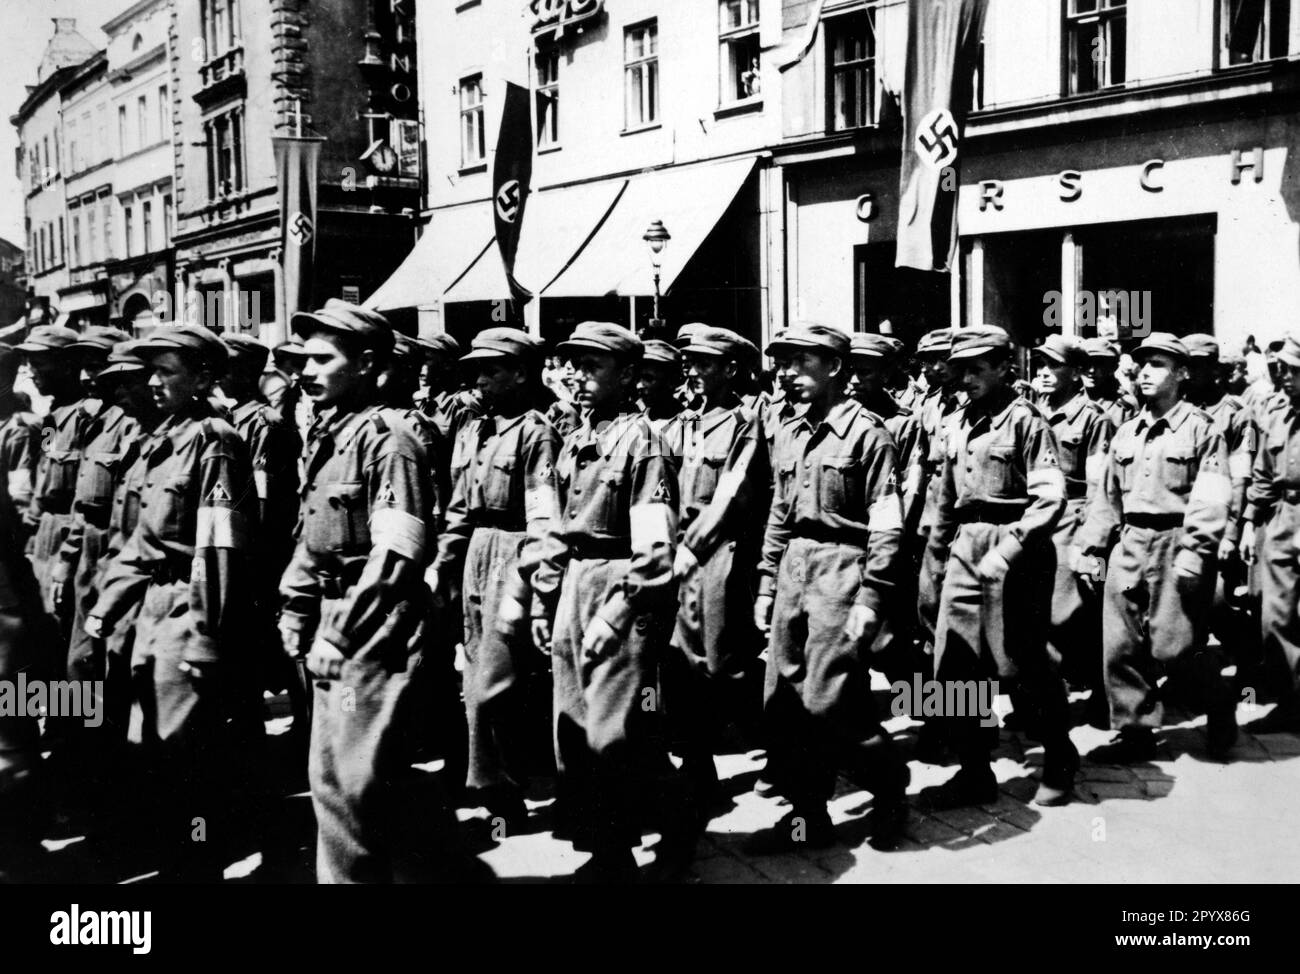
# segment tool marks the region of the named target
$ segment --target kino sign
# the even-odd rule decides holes
[[[594,17],[601,12],[604,0],[529,0],[528,7],[533,17],[532,33],[537,34],[554,31],[559,35],[566,27]]]

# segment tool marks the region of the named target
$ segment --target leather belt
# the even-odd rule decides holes
[[[627,559],[632,556],[630,538],[602,538],[583,537],[566,539],[570,558],[574,560],[610,560]]]
[[[981,501],[960,506],[955,509],[956,520],[961,524],[984,523],[998,525],[1006,525],[1018,522],[1028,508],[1028,503],[1014,502],[1002,504]]]
[[[1125,526],[1148,530],[1161,531],[1173,530],[1182,526],[1184,522],[1184,515],[1180,513],[1135,513],[1125,515],[1124,520]]]

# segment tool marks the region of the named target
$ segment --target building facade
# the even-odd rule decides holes
[[[1296,145],[1300,11],[1291,0],[990,0],[973,112],[967,125],[958,212],[961,254],[951,275],[919,275],[892,267],[898,214],[900,126],[897,111],[906,40],[905,3],[822,4],[785,0],[787,35],[806,35],[810,54],[785,72],[787,113],[774,161],[783,171],[789,205],[787,252],[789,313],[872,331],[886,318],[907,338],[936,323],[998,324],[1030,345],[1054,328],[1135,340],[1146,330],[1214,333],[1229,344],[1280,336],[1300,312],[1300,211],[1288,166]],[[875,93],[876,103],[857,117],[833,97],[858,90]]]
[[[272,341],[282,340],[293,300],[287,296],[283,270],[283,224],[273,136],[321,136],[315,222],[310,232],[315,252],[314,286],[306,303],[317,306],[330,297],[359,298],[377,286],[408,252],[413,240],[419,184],[413,0],[203,0],[172,5],[169,30],[176,205],[174,307],[194,293],[210,326],[253,331]]]
[[[28,86],[27,95],[17,113],[9,120],[18,130],[17,170],[24,187],[25,224],[27,235],[29,306],[27,316],[30,325],[48,320],[59,302],[59,291],[70,283],[67,248],[66,208],[64,186],[65,141],[60,90],[84,62],[96,55],[96,49],[76,29],[76,21],[69,18],[54,18],[55,29],[38,66],[36,85]]]
[[[1030,345],[1052,329],[1137,340],[1144,330],[1212,331],[1229,343],[1278,336],[1300,312],[1300,212],[1289,168],[1296,143],[1300,9],[1295,0],[990,0],[960,174],[959,255],[950,274],[895,269],[907,7],[905,0],[714,0],[691,4],[633,0],[464,0],[435,7],[420,22],[421,86],[428,165],[423,234],[406,265],[369,299],[384,310],[417,309],[423,329],[475,330],[507,314],[551,338],[585,316],[644,323],[654,274],[640,240],[645,224],[660,218],[673,236],[662,260],[663,314],[674,323],[704,317],[764,340],[791,319],[817,319],[851,330],[891,329],[906,339],[948,322],[1002,324]],[[506,81],[526,86],[534,103],[533,193],[526,204],[514,276],[537,298],[514,309],[494,242],[490,176]]]
[[[109,284],[109,314],[114,322],[139,333],[155,324],[153,295],[167,290],[174,273],[173,229],[175,220],[169,43],[171,6],[170,0],[141,0],[102,27],[108,38],[106,57],[107,144],[115,149],[111,192],[95,197],[102,211],[115,210],[112,230],[105,240],[103,272]]]
[[[44,307],[53,310],[58,322],[76,328],[110,324],[139,331],[150,326],[152,293],[167,287],[171,277],[172,171],[170,100],[168,96],[167,56],[169,0],[139,0],[103,26],[109,46],[97,51],[76,32],[73,21],[59,19],[42,67],[40,82],[14,120],[20,130],[20,157],[26,163],[28,233],[41,261],[28,269],[36,306],[28,324],[36,324]],[[44,132],[57,133],[47,154]]]
[[[421,329],[467,334],[496,321],[514,320],[549,338],[564,334],[580,319],[600,318],[642,325],[652,316],[655,269],[643,237],[652,221],[659,220],[671,236],[660,258],[661,314],[670,320],[714,319],[757,337],[782,286],[765,241],[779,231],[780,201],[770,198],[766,149],[780,138],[780,104],[772,52],[780,40],[780,7],[769,0],[666,4],[655,0],[469,0],[423,12],[420,24],[420,82],[428,172],[423,236],[406,265],[369,300],[388,312],[418,309]],[[515,266],[515,279],[535,297],[516,308],[495,245],[491,197],[491,173],[507,81],[529,89],[536,151]]]

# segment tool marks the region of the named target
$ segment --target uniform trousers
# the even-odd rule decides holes
[[[1074,498],[1067,501],[1065,510],[1053,533],[1052,541],[1055,552],[1055,575],[1052,593],[1048,646],[1064,673],[1093,690],[1103,687],[1101,643],[1100,606],[1097,593],[1085,587],[1070,566],[1070,551],[1076,533],[1086,514],[1086,498]]]
[[[1257,562],[1260,568],[1263,637],[1267,664],[1281,676],[1279,689],[1294,702],[1300,694],[1300,620],[1297,615],[1300,586],[1300,504],[1283,502],[1278,505],[1264,530],[1264,535],[1257,549]]]
[[[140,798],[150,824],[155,822],[164,872],[189,879],[218,880],[224,847],[228,840],[226,807],[232,782],[231,742],[226,720],[232,693],[232,659],[211,665],[210,672],[200,677],[183,670],[180,665],[199,638],[191,611],[189,580],[153,581],[145,591],[135,628],[132,669],[133,703],[129,732],[133,773],[142,784]]]
[[[463,586],[465,666],[463,680],[468,736],[468,766],[466,784],[470,789],[504,789],[517,793],[525,789],[528,778],[528,676],[537,668],[533,661],[537,654],[525,638],[512,640],[498,633],[496,626],[504,579],[513,570],[526,539],[525,533],[481,526],[473,531],[467,550]]]
[[[944,575],[936,631],[935,677],[941,681],[998,680],[999,692],[1007,692],[1030,734],[1044,742],[1044,774],[1071,773],[1078,756],[1070,742],[1068,699],[1060,669],[1046,645],[1055,575],[1055,552],[1050,541],[1028,544],[1022,549],[1003,578],[989,582],[981,578],[977,565],[1011,530],[1007,525],[978,522],[961,524],[954,539]],[[963,763],[985,764],[998,739],[998,728],[979,714],[944,715],[949,740]]]
[[[658,621],[648,614],[636,616],[627,634],[610,653],[595,661],[586,657],[581,647],[585,631],[611,594],[628,577],[630,559],[577,558],[569,563],[561,586],[552,639],[554,738],[558,777],[558,794],[575,847],[602,854],[624,851],[640,844],[638,809],[646,789],[643,770],[657,766],[652,757],[651,719],[657,708],[656,665],[652,649],[660,635]]]
[[[310,757],[308,771],[318,828],[317,879],[320,883],[428,882],[439,878],[439,849],[450,840],[447,809],[443,807],[431,777],[412,770],[427,717],[419,712],[427,702],[425,659],[421,647],[425,634],[427,606],[404,601],[395,609],[379,634],[343,662],[339,679],[315,681]],[[336,612],[342,600],[323,599],[322,616]]]
[[[1183,535],[1182,528],[1159,530],[1124,525],[1111,558],[1104,590],[1103,624],[1106,685],[1114,728],[1137,727],[1158,728],[1162,722],[1165,696],[1180,695],[1195,710],[1213,714],[1230,708],[1236,703],[1230,685],[1221,677],[1222,662],[1218,652],[1207,646],[1207,623],[1212,601],[1215,572],[1214,559],[1207,559],[1202,576],[1193,580],[1179,579],[1173,567]],[[1157,689],[1157,681],[1163,674],[1170,679],[1165,688]]]
[[[795,538],[788,544],[780,563],[770,630],[764,697],[764,713],[769,750],[767,775],[797,810],[823,807],[832,795],[837,770],[841,768],[875,795],[890,794],[897,790],[899,769],[890,738],[883,732],[872,693],[863,647],[844,633],[844,627],[859,590],[866,553],[861,547]]]

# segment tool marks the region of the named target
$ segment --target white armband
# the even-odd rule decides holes
[[[198,509],[195,548],[241,548],[245,546],[245,535],[242,516],[236,511],[225,507],[205,506]]]
[[[897,494],[890,492],[881,496],[869,509],[868,528],[871,533],[899,530],[903,527],[901,502]]]
[[[631,506],[629,513],[631,544],[633,551],[643,553],[651,551],[656,544],[670,545],[672,536],[672,513],[668,505],[660,503],[648,503]]]
[[[378,549],[390,550],[412,561],[423,562],[425,548],[426,528],[423,520],[405,512],[392,508],[383,508],[372,512],[369,523],[372,546]]]

